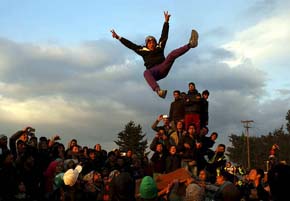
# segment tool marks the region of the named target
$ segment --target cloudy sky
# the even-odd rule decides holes
[[[290,0],[238,0],[234,1],[190,0],[158,0],[134,1],[130,0],[116,1],[97,1],[93,0],[81,1],[56,0],[46,1],[29,0],[25,1],[7,0],[0,0],[0,118],[1,132],[9,136],[28,125],[35,127],[38,136],[47,136],[60,135],[65,146],[71,138],[76,138],[81,145],[92,146],[97,143],[101,143],[105,149],[117,148],[113,141],[117,139],[117,135],[130,120],[141,125],[150,143],[154,135],[151,125],[159,114],[167,114],[173,97],[172,92],[176,89],[187,91],[189,82],[193,81],[199,91],[210,90],[209,105],[210,118],[209,123],[210,132],[217,131],[220,135],[218,143],[228,143],[228,135],[233,134],[240,134],[245,130],[241,120],[252,120],[250,131],[250,135],[255,136],[264,135],[285,124],[285,116],[290,107],[290,83],[289,79],[290,65],[289,55],[290,49]],[[164,19],[163,10],[171,13],[169,37],[165,51],[166,55],[172,50],[187,43],[192,28],[199,32],[199,45],[178,59],[167,77],[158,83],[169,91],[165,100],[159,98],[149,87],[143,77],[144,68],[142,59],[111,37],[110,29],[115,29],[118,34],[138,44],[144,44],[144,39],[148,34],[159,38]]]

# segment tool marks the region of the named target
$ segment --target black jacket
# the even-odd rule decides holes
[[[144,62],[144,64],[148,70],[149,69],[152,68],[152,67],[161,63],[165,60],[164,51],[165,47],[168,37],[169,28],[169,24],[168,22],[164,22],[161,36],[159,40],[155,50],[154,51],[150,51],[149,49],[144,46],[134,44],[134,43],[122,37],[120,40],[120,42],[128,48],[134,51],[143,58]]]

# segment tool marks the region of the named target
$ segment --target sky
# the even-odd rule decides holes
[[[244,125],[241,121],[252,120],[249,131],[250,136],[262,136],[286,124],[285,117],[290,107],[290,83],[289,79],[290,67],[289,53],[290,29],[290,0],[245,0],[227,1],[195,0],[121,1],[97,1],[93,0],[81,1],[56,0],[46,1],[29,0],[23,1],[9,0],[0,0],[0,132],[9,136],[27,126],[36,127],[36,137],[44,136],[51,137],[57,134],[61,136],[61,141],[66,147],[70,139],[77,139],[80,145],[92,147],[99,142],[106,151],[117,148],[115,142],[119,132],[123,131],[129,120],[141,126],[149,144],[156,133],[150,128],[159,114],[168,114],[174,90],[188,91],[188,82],[194,82],[200,92],[206,89],[210,90],[209,103],[209,132],[219,132],[217,143],[224,143],[230,147],[228,136],[232,134],[241,135],[245,130]],[[114,29],[119,35],[128,39],[137,44],[144,45],[145,36],[152,35],[159,39],[164,19],[164,11],[171,13],[169,36],[165,50],[165,54],[188,43],[192,28],[199,32],[199,45],[176,60],[168,76],[158,82],[162,88],[169,90],[166,99],[159,98],[146,83],[143,76],[145,68],[141,57],[125,47],[111,35],[110,30]]]

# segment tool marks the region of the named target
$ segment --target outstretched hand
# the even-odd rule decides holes
[[[111,31],[113,39],[114,38],[119,39],[120,37],[115,31],[113,28]]]
[[[164,11],[164,14],[165,22],[169,22],[170,17],[171,15],[167,12],[169,11]]]

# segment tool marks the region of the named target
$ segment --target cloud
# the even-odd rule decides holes
[[[236,39],[227,44],[224,45],[224,48],[232,52],[236,55],[234,60],[224,62],[231,64],[231,67],[241,63],[244,59],[250,59],[256,64],[264,63],[265,60],[270,57],[274,58],[277,57],[279,58],[287,56],[285,54],[289,51],[289,47],[284,45],[284,41],[290,40],[289,31],[290,33],[289,22],[290,14],[289,16],[285,16],[268,19],[259,23],[259,24],[241,32],[236,34]]]
[[[75,137],[82,144],[92,146],[98,142],[112,148],[112,141],[117,139],[117,133],[123,130],[125,124],[132,120],[137,124],[141,125],[149,142],[155,134],[151,126],[159,114],[168,114],[170,104],[173,99],[172,92],[176,89],[187,92],[187,86],[189,82],[194,81],[199,91],[206,89],[210,90],[210,130],[222,133],[220,141],[227,141],[227,136],[232,133],[241,133],[243,129],[240,121],[248,118],[263,119],[263,114],[270,114],[269,105],[259,103],[260,99],[267,93],[265,89],[268,79],[266,72],[255,65],[252,57],[243,60],[233,69],[224,60],[234,60],[237,54],[236,48],[232,49],[201,44],[198,48],[192,49],[176,61],[166,79],[158,81],[161,87],[168,90],[168,97],[164,100],[159,98],[147,84],[143,77],[144,66],[142,60],[131,51],[122,46],[118,41],[106,40],[86,41],[76,46],[63,46],[56,44],[47,45],[43,44],[19,43],[5,39],[0,39],[0,76],[1,80],[0,87],[1,121],[6,123],[2,130],[10,131],[20,129],[28,124],[36,127],[40,135],[46,135],[50,136],[54,133],[59,133],[65,143]],[[287,107],[280,105],[275,105],[277,112],[273,114],[273,119],[278,119],[286,113]],[[208,38],[215,38],[219,34],[224,35],[225,30],[219,31],[208,32]],[[263,128],[263,132],[269,130],[281,122],[272,121]],[[246,39],[249,34],[245,33],[236,38],[245,40],[245,44],[249,44]],[[175,49],[169,46],[168,50]]]

